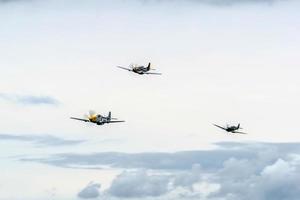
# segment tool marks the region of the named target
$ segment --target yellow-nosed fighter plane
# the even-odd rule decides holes
[[[113,118],[111,117],[111,113],[110,111],[107,117],[106,117],[99,114],[97,114],[93,111],[89,111],[89,115],[85,116],[86,118],[86,119],[71,117],[71,119],[78,120],[86,122],[94,123],[98,125],[102,125],[108,123],[115,123],[124,122],[126,121],[120,120],[115,119],[117,118]]]

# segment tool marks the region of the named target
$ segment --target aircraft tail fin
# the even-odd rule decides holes
[[[108,118],[111,119],[111,111],[109,111]]]
[[[240,126],[240,122],[237,127],[239,130]]]
[[[151,67],[151,64],[150,61],[147,67],[148,72],[149,71]]]

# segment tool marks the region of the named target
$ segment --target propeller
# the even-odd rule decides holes
[[[92,110],[90,110],[89,113],[84,115],[84,117],[90,120],[96,117],[96,112]]]
[[[90,116],[93,116],[97,113],[93,110],[90,110],[89,113]]]

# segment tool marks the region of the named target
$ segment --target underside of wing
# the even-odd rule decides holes
[[[119,66],[116,67],[129,71],[132,71],[132,69]]]
[[[116,121],[109,121],[109,123],[115,123],[124,122],[126,121],[120,120]]]
[[[234,133],[243,134],[247,134],[247,133],[236,131],[232,132]]]
[[[72,117],[70,117],[70,119],[82,121],[87,122],[89,122],[91,120],[78,118]]]
[[[224,130],[227,130],[225,128],[215,124],[212,124],[215,126]]]
[[[162,75],[162,73],[149,72],[145,72],[144,74],[148,74],[157,75]]]

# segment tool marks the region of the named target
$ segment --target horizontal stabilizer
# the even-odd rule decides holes
[[[162,75],[162,73],[158,73],[150,72],[145,72],[144,74],[158,75]]]
[[[233,133],[243,134],[247,134],[247,133],[235,131]]]
[[[126,121],[109,121],[109,123],[115,123],[124,122]]]

